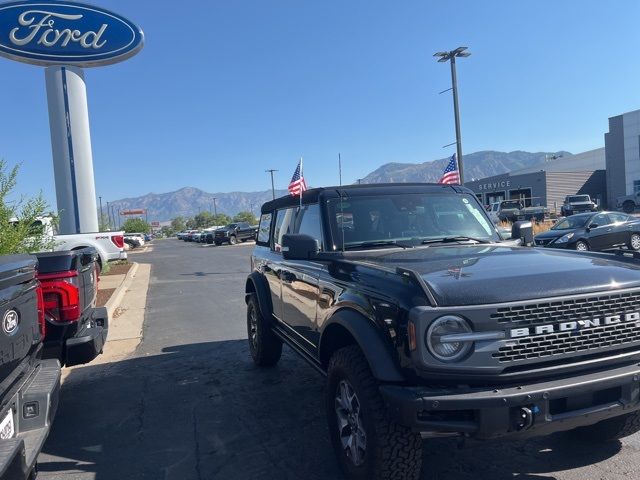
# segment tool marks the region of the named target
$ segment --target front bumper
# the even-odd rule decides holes
[[[32,372],[9,399],[5,407],[0,413],[0,418],[4,418],[11,409],[14,419],[15,437],[0,441],[0,480],[19,480],[26,479],[34,468],[38,456],[49,433],[57,409],[60,385],[60,366],[57,360],[42,360],[37,364]],[[27,406],[30,410],[29,415],[24,414]]]
[[[104,307],[93,308],[90,320],[77,333],[73,338],[66,340],[65,349],[65,366],[71,366],[88,363],[97,357],[103,350],[104,345],[107,341],[108,329],[108,310]]]
[[[502,389],[434,389],[426,387],[408,387],[393,385],[381,385],[380,390],[392,418],[415,431],[426,433],[459,433],[482,439],[510,436],[528,436],[545,435],[596,423],[602,420],[631,412],[640,408],[640,363],[629,366],[557,380],[534,383]],[[526,425],[522,427],[522,413],[531,413]]]

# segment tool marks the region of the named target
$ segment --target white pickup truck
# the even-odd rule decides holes
[[[86,247],[94,247],[97,251],[99,255],[99,262],[101,269],[108,261],[122,260],[128,258],[124,248],[124,231],[110,232],[104,232],[73,234],[58,234],[54,223],[50,217],[41,217],[35,222],[35,226],[39,226],[38,222],[43,226],[45,235],[54,238],[54,251],[67,250],[74,250]]]

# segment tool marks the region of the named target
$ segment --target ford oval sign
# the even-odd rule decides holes
[[[46,66],[53,65],[68,65],[82,67],[88,67],[112,64],[126,59],[137,53],[143,47],[144,35],[140,28],[124,18],[101,8],[72,2],[39,1],[24,1],[0,4],[0,55],[22,62]]]

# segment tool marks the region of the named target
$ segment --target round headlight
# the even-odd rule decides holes
[[[456,316],[448,315],[439,318],[432,322],[426,333],[425,341],[431,354],[439,360],[445,362],[453,362],[459,360],[468,353],[472,346],[472,342],[449,342],[451,341],[443,342],[443,337],[449,335],[471,333],[472,331],[467,322],[463,319]]]

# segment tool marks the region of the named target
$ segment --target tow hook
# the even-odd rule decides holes
[[[518,414],[518,420],[516,423],[516,428],[518,431],[525,430],[529,428],[533,425],[534,417],[534,412],[531,408],[525,407],[520,407]],[[534,410],[537,410],[537,407],[533,407]]]

